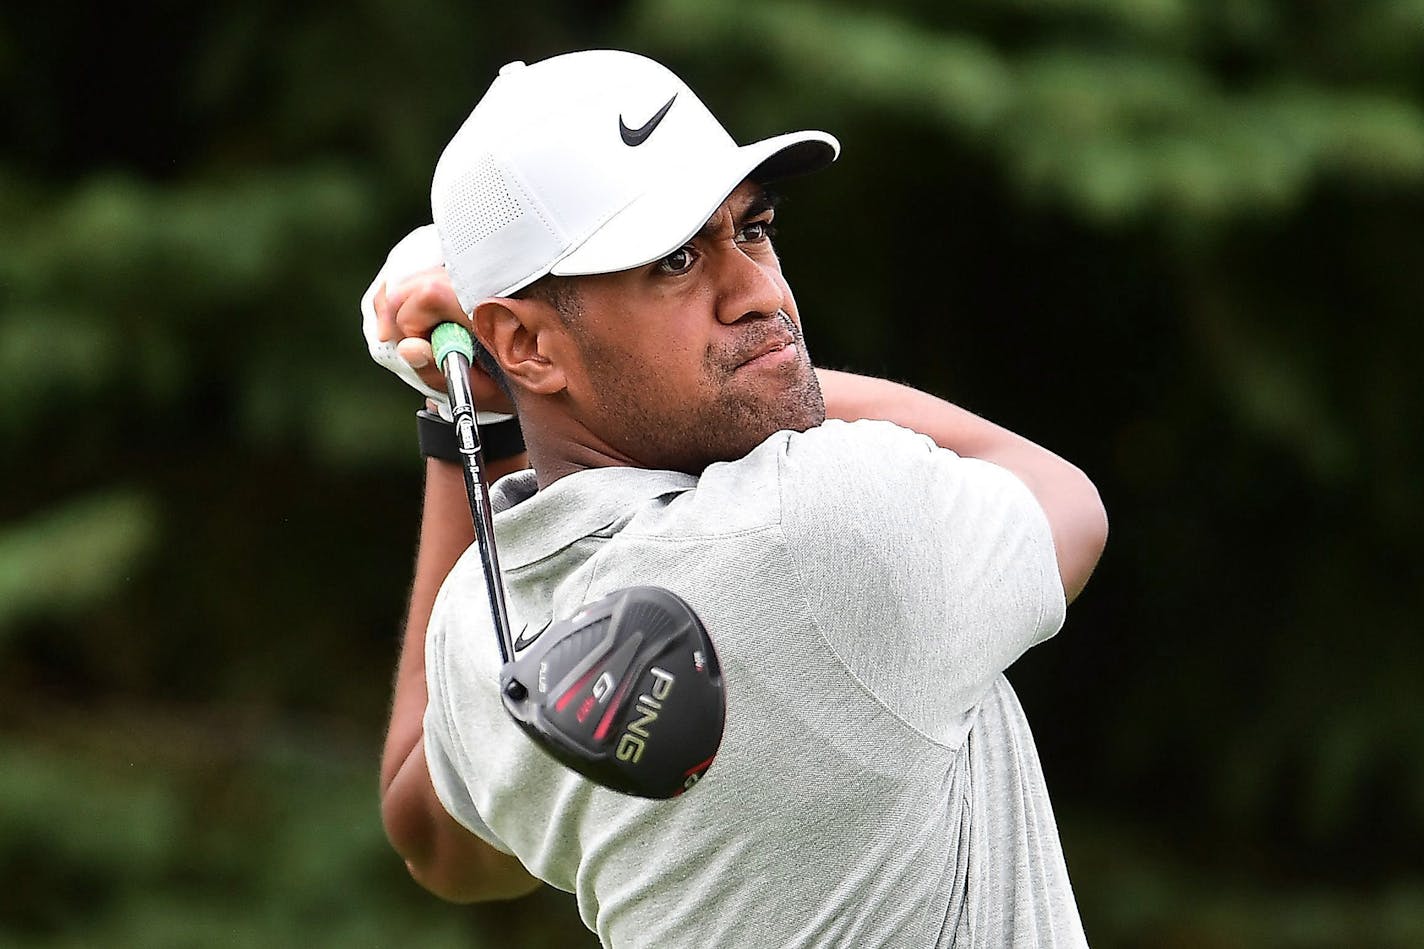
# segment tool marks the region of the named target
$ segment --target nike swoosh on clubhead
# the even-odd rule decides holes
[[[533,643],[552,624],[552,618],[543,624],[533,635],[526,638],[525,634],[528,630],[528,624],[527,623],[513,643],[514,648],[516,652],[521,651]]]
[[[663,119],[673,104],[677,96],[676,92],[645,124],[635,129],[629,129],[620,113],[619,128],[622,141],[630,147],[636,147],[644,142],[656,128]]]

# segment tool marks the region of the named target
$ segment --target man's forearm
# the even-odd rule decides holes
[[[455,563],[474,540],[474,531],[460,465],[427,458],[423,508],[415,570],[395,682],[392,712],[381,768],[381,788],[384,793],[402,763],[422,737],[424,712],[427,700],[425,672],[425,634],[438,590]],[[523,453],[488,464],[490,481],[527,467],[527,456]]]
[[[517,860],[499,852],[458,825],[435,796],[424,754],[423,723],[428,697],[425,674],[426,629],[440,585],[475,538],[460,465],[428,459],[420,539],[403,643],[396,676],[392,712],[381,767],[382,818],[388,836],[415,879],[441,897],[458,902],[487,899],[504,899],[522,895],[538,885]],[[489,464],[491,480],[528,465],[525,454]]]
[[[820,368],[819,374],[828,417],[848,420],[883,419],[928,436],[937,444],[964,456],[993,462],[1012,472],[1025,483],[1043,508],[1052,529],[1065,594],[1070,601],[1083,589],[1103,549],[1107,532],[1106,515],[1095,487],[1081,470],[1057,455],[1023,437],[935,396],[889,381]]]
[[[385,792],[401,765],[421,738],[426,699],[424,643],[426,630],[437,592],[453,565],[473,541],[473,530],[465,493],[462,469],[456,464],[427,458],[423,506],[415,569],[395,681],[391,716],[381,768],[381,791]]]

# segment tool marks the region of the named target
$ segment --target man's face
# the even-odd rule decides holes
[[[826,409],[802,336],[796,306],[771,243],[773,208],[760,186],[747,181],[736,189],[688,244],[659,261],[630,271],[577,278],[579,312],[569,322],[581,359],[566,369],[568,406],[588,430],[640,466],[698,473],[711,462],[739,459],[777,430],[803,431],[824,422]]]

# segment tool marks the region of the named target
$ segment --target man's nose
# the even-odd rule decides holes
[[[785,304],[781,285],[772,262],[754,259],[738,247],[727,252],[724,258],[723,288],[719,296],[717,311],[719,321],[729,325],[748,317],[763,318],[775,315]]]

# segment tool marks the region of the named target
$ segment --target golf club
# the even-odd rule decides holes
[[[725,692],[718,658],[703,624],[689,605],[667,589],[651,586],[626,587],[581,607],[568,619],[554,622],[527,642],[521,635],[522,654],[511,636],[494,536],[493,522],[468,374],[474,357],[473,341],[465,327],[445,322],[431,336],[436,361],[445,374],[475,532],[502,662],[500,685],[504,708],[528,736],[555,759],[598,784],[629,795],[660,799],[675,797],[697,783],[716,757],[725,724]]]

